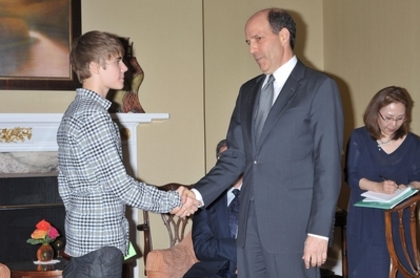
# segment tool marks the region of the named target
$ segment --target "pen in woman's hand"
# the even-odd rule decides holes
[[[383,175],[379,175],[379,176],[383,181],[390,180],[388,179],[384,176]],[[396,188],[399,189],[399,185],[396,185]]]
[[[382,175],[379,175],[380,178],[385,181],[388,180],[387,178]]]

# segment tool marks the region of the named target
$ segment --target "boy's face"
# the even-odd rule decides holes
[[[100,70],[99,74],[102,82],[102,85],[109,89],[113,89],[118,90],[123,88],[124,84],[124,74],[128,69],[124,63],[121,56],[115,56],[105,61],[103,68],[101,65]]]

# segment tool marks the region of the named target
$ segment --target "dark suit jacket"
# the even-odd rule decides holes
[[[243,247],[246,240],[244,231],[246,230],[248,209],[253,192],[258,229],[263,247],[269,252],[286,254],[303,252],[305,239],[308,233],[329,237],[332,230],[337,201],[341,185],[341,162],[343,131],[343,119],[341,102],[337,84],[325,74],[305,67],[299,60],[275,102],[266,120],[259,142],[255,142],[254,129],[254,115],[260,90],[265,76],[260,75],[242,85],[230,123],[227,135],[228,150],[224,152],[213,169],[196,184],[195,188],[202,194],[205,205],[210,204],[243,173],[243,183],[241,191],[241,205],[239,217],[239,229],[237,243],[239,247]]]
[[[192,235],[193,239],[194,249],[197,259],[201,261],[197,263],[187,272],[186,277],[204,277],[217,274],[227,263],[232,278],[236,270],[237,255],[236,246],[236,240],[230,237],[228,217],[227,200],[227,192],[224,192],[221,196],[217,198],[215,202],[206,209],[201,209],[194,215]]]

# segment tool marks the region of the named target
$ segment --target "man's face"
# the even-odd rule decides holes
[[[124,85],[124,74],[128,69],[124,63],[121,56],[115,56],[105,61],[104,67],[100,66],[100,74],[103,85],[109,89],[122,89]]]
[[[277,34],[273,33],[269,24],[266,13],[259,13],[249,19],[245,27],[245,31],[246,41],[249,46],[250,53],[251,53],[258,64],[261,70],[265,74],[271,74],[288,60],[283,61],[285,57],[284,51],[285,43],[281,36],[281,31]],[[287,31],[284,27],[283,32]]]

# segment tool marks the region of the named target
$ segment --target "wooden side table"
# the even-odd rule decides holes
[[[11,278],[40,278],[44,277],[55,278],[62,278],[62,271],[68,262],[64,259],[59,262],[55,264],[43,265],[39,264],[39,265],[35,264],[31,261],[5,263],[9,268],[11,272]]]

